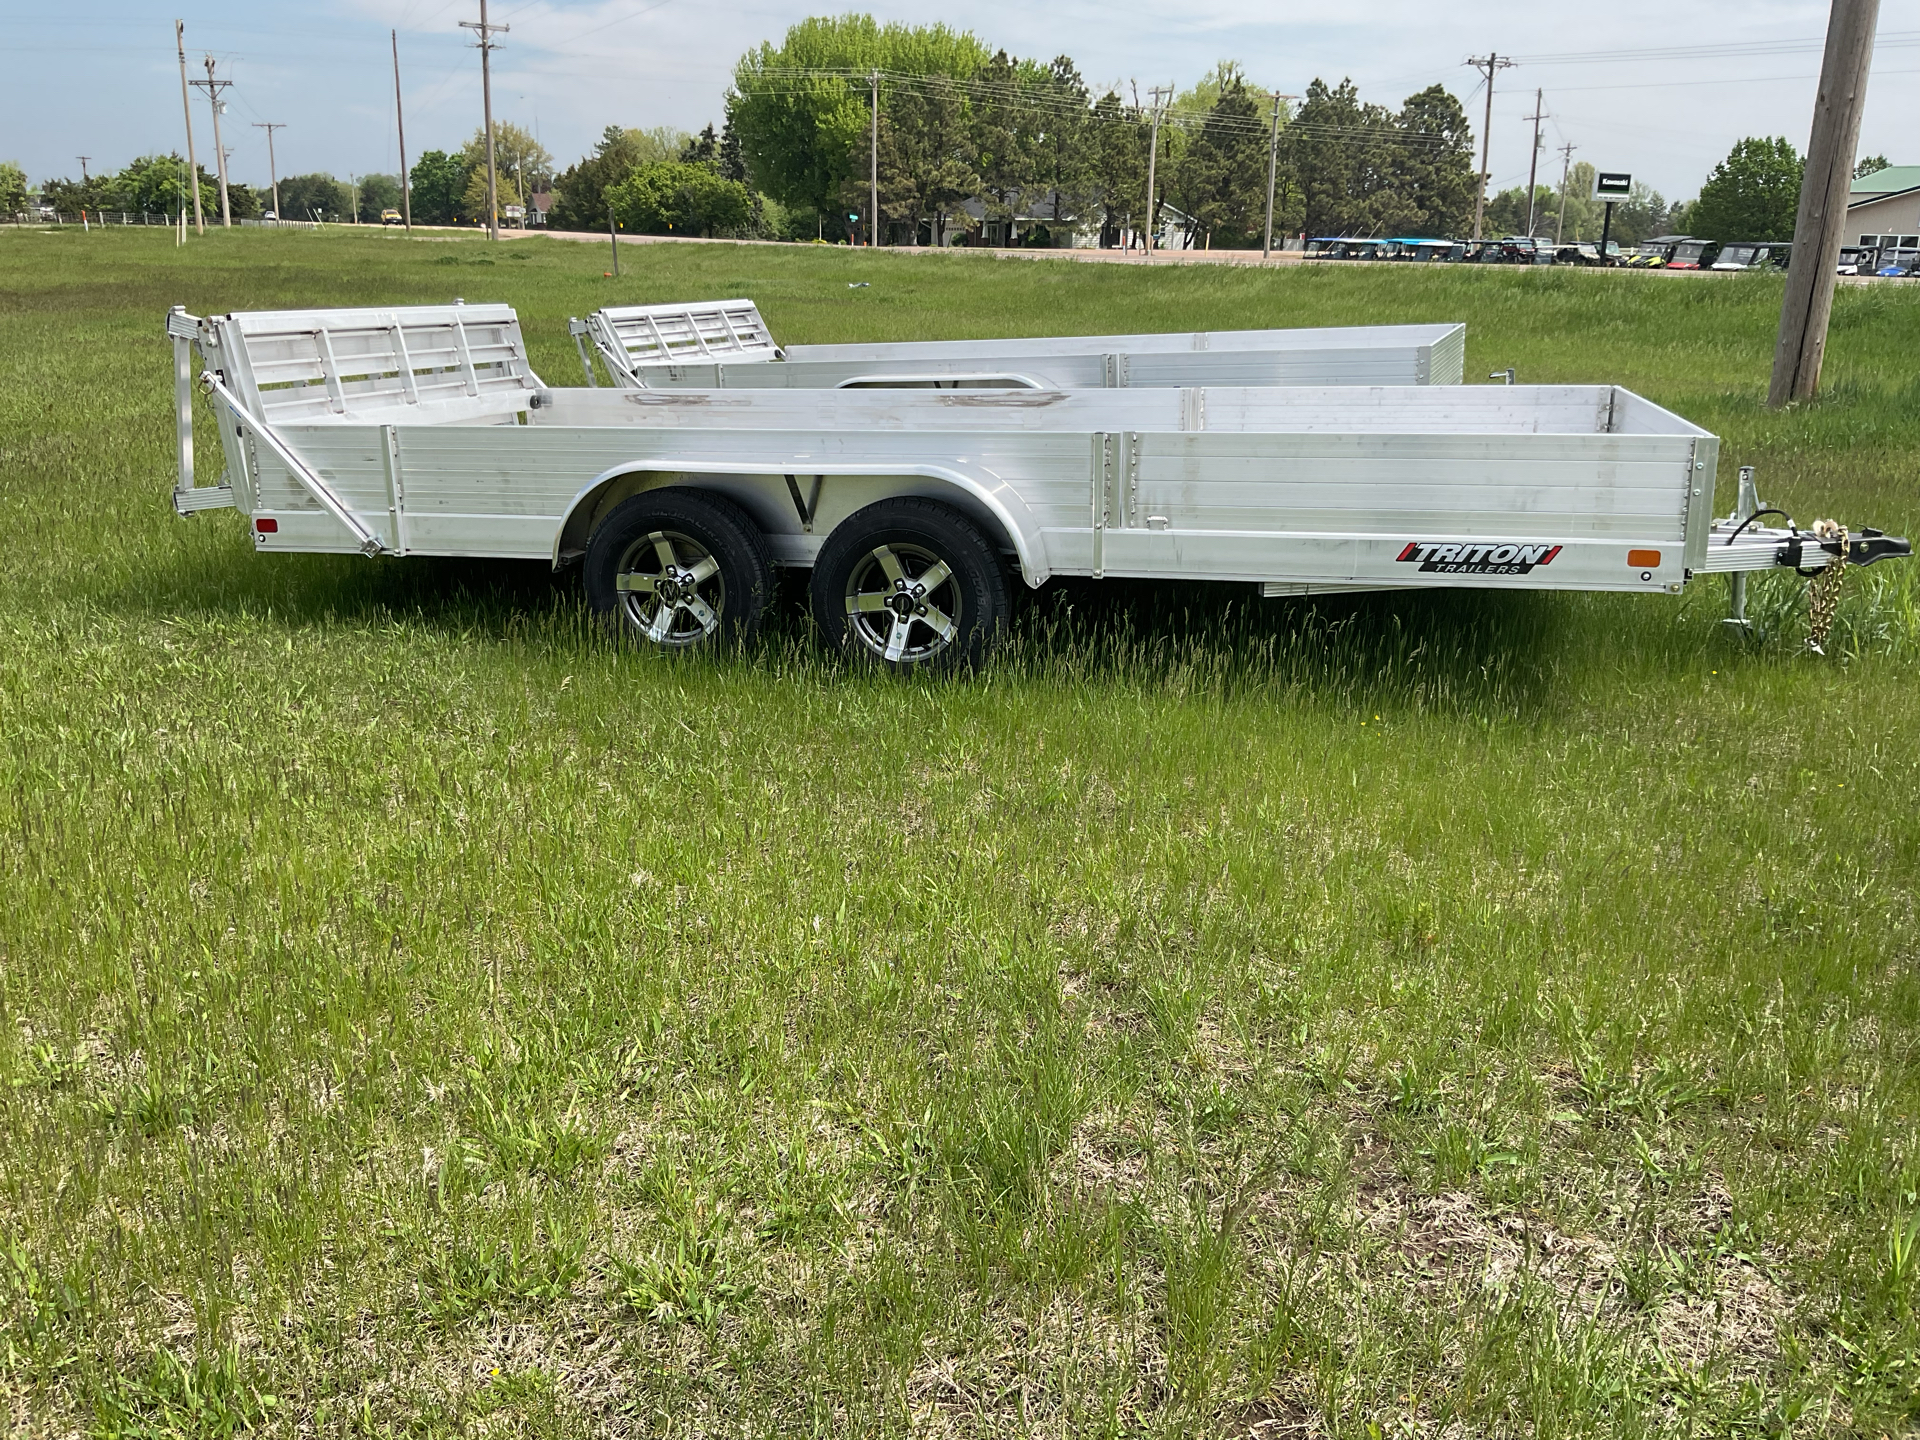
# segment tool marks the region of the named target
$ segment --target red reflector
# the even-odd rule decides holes
[[[268,517],[259,517],[254,521],[256,531],[261,534],[272,534],[278,532],[278,522],[276,518]]]
[[[1630,568],[1654,568],[1659,566],[1662,553],[1658,550],[1637,549],[1628,551],[1627,563]]]

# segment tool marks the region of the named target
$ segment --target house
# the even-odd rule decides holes
[[[1845,243],[1873,247],[1920,247],[1920,165],[1888,167],[1852,181],[1848,206]]]
[[[1010,217],[989,218],[985,203],[979,198],[966,199],[946,215],[937,232],[932,219],[923,217],[917,222],[918,236],[915,240],[915,222],[897,218],[888,219],[886,243],[893,245],[1070,248],[1086,248],[1099,244],[1099,234],[1083,232],[1079,222],[1050,190],[1032,199],[1017,196]]]

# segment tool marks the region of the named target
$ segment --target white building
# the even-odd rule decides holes
[[[1852,181],[1844,243],[1882,247],[1897,246],[1909,248],[1920,246],[1920,165],[1889,167]]]

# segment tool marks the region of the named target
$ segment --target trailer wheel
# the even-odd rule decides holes
[[[583,579],[590,608],[616,636],[669,649],[686,649],[714,639],[749,639],[759,630],[774,583],[773,563],[763,535],[738,506],[721,496],[681,486],[640,493],[619,504],[592,533],[584,560]]]
[[[918,498],[881,500],[851,515],[827,538],[813,569],[810,590],[813,614],[827,643],[836,648],[901,670],[953,668],[979,662],[1001,636],[1010,606],[1008,580],[998,552],[973,523],[947,505]]]

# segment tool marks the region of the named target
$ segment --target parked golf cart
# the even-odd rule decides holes
[[[1911,278],[1920,273],[1920,249],[1908,247],[1882,248],[1880,254],[1879,265],[1873,273],[1884,278]]]
[[[1841,276],[1872,275],[1878,267],[1880,254],[1879,247],[1843,246],[1839,253],[1836,273]]]
[[[1363,247],[1378,243],[1361,237],[1319,237],[1308,240],[1305,254],[1307,258],[1330,259],[1351,259],[1360,258]]]
[[[1654,269],[1666,268],[1679,244],[1692,237],[1674,235],[1656,237],[1643,243],[1638,248],[1640,257],[1633,268]]]
[[[1675,244],[1666,264],[1667,269],[1696,271],[1709,268],[1718,255],[1720,248],[1719,243],[1709,240],[1686,238]]]
[[[1422,262],[1441,262],[1457,258],[1465,249],[1463,242],[1431,238],[1402,238],[1393,242],[1397,248],[1396,252],[1391,258],[1401,261]]]
[[[1553,259],[1555,264],[1589,267],[1599,267],[1610,263],[1601,257],[1597,244],[1589,241],[1558,246],[1554,252]],[[1609,250],[1617,258],[1618,248],[1610,243]]]
[[[1722,247],[1717,258],[1707,268],[1716,271],[1726,272],[1785,268],[1790,257],[1791,245],[1787,242],[1730,242]]]

